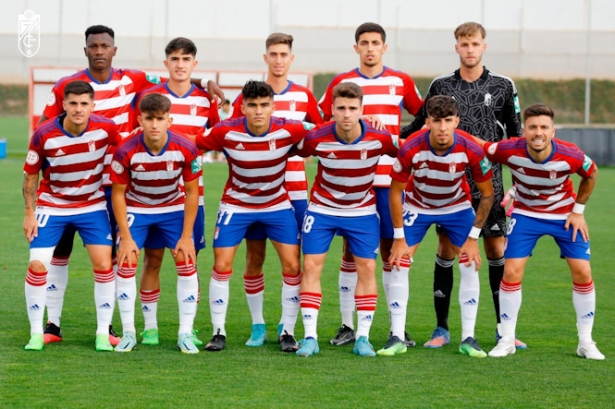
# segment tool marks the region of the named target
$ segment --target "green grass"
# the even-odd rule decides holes
[[[610,343],[615,313],[613,262],[613,214],[615,170],[604,168],[586,212],[592,238],[593,268],[598,300],[594,337],[607,360],[599,362],[576,358],[577,343],[570,275],[552,240],[542,239],[527,267],[518,334],[530,347],[509,358],[474,360],[457,353],[460,330],[459,307],[454,297],[451,309],[451,345],[438,351],[417,347],[398,357],[361,359],[351,354],[352,346],[332,347],[328,343],[339,325],[337,281],[341,242],[334,242],[323,275],[323,302],[319,319],[321,354],[305,360],[281,352],[273,341],[257,349],[243,346],[250,334],[251,323],[241,278],[244,262],[243,247],[235,262],[227,324],[228,342],[225,351],[187,356],[176,351],[177,313],[174,269],[168,255],[162,270],[162,293],[159,307],[160,347],[142,347],[129,354],[101,353],[94,352],[95,313],[93,299],[93,277],[85,251],[78,244],[71,260],[70,275],[62,323],[64,342],[46,347],[41,353],[22,350],[30,334],[24,299],[24,280],[29,250],[22,232],[23,206],[21,191],[24,145],[20,140],[9,139],[10,158],[0,161],[0,223],[2,230],[0,253],[0,310],[2,314],[0,337],[0,407],[92,407],[96,406],[149,407],[199,406],[204,407],[573,407],[611,407],[615,389],[615,346]],[[418,251],[410,274],[411,294],[408,311],[408,330],[419,345],[427,341],[434,327],[431,281],[436,239],[431,231]],[[272,247],[267,248],[265,314],[270,339],[274,338],[280,311],[280,269]],[[490,350],[494,345],[495,320],[485,265],[481,270],[481,299],[476,333],[483,349]],[[208,245],[211,244],[214,216],[227,172],[225,164],[205,164]],[[205,341],[211,336],[207,291],[213,256],[210,246],[199,257],[203,299],[195,323]],[[382,290],[370,338],[376,349],[386,343],[389,324]],[[16,128],[14,139],[19,137],[20,126],[2,118],[0,129]],[[137,308],[136,327],[142,329],[143,320]],[[117,310],[114,319],[115,328],[121,329]],[[303,334],[301,321],[297,323],[297,335]],[[316,166],[310,164],[309,171],[313,175]]]

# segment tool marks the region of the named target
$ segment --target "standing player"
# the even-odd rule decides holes
[[[272,117],[274,109],[273,88],[264,82],[250,81],[243,87],[241,109],[245,116],[221,122],[196,139],[199,149],[223,151],[228,159],[229,175],[220,204],[214,236],[214,264],[209,290],[210,304],[214,335],[205,348],[210,351],[219,351],[224,349],[226,341],[225,323],[229,297],[229,284],[234,257],[238,247],[250,227],[259,224],[270,239],[280,258],[284,284],[282,306],[283,331],[280,340],[282,352],[293,352],[298,348],[293,333],[298,312],[299,285],[301,279],[299,261],[299,231],[292,206],[284,186],[284,177],[289,152],[307,133],[301,122]]]
[[[154,230],[163,238],[166,247],[172,250],[178,276],[177,287],[177,297],[179,308],[178,348],[184,353],[195,354],[199,352],[193,341],[193,325],[198,295],[198,280],[195,267],[196,255],[192,234],[198,207],[198,178],[201,172],[197,148],[190,139],[167,130],[173,120],[169,117],[171,102],[164,95],[153,93],[142,98],[139,106],[141,113],[138,118],[143,131],[123,141],[115,153],[112,164],[112,200],[119,231],[117,293],[122,295],[118,300],[124,335],[115,350],[119,352],[130,352],[136,345],[136,332],[134,324],[134,307],[136,295],[136,267],[139,255],[149,231]],[[180,188],[180,179],[183,179],[185,189]]]
[[[137,100],[136,116],[140,116],[139,105],[141,99],[146,95],[157,93],[164,95],[171,101],[170,116],[172,120],[171,131],[176,133],[195,136],[219,122],[217,103],[211,101],[211,96],[205,91],[191,83],[191,75],[198,62],[196,58],[197,49],[194,43],[187,38],[179,37],[170,41],[165,49],[166,59],[164,63],[169,73],[169,78],[167,82],[153,87],[145,91]],[[145,254],[146,260],[141,278],[140,288],[139,292],[145,324],[142,343],[148,345],[158,345],[159,339],[157,320],[157,309],[160,292],[160,269],[164,255],[165,243],[156,239],[156,235],[150,235],[144,244],[146,249]],[[199,205],[196,220],[194,224],[194,232],[195,248],[197,253],[205,247],[205,216],[203,192],[203,181],[202,172],[199,172]],[[194,335],[193,340],[196,346],[201,346],[202,342]],[[201,161],[202,151],[197,159]]]
[[[388,356],[406,352],[406,347],[402,341],[408,297],[408,274],[412,259],[429,226],[437,223],[445,229],[458,256],[461,275],[459,293],[462,323],[462,341],[459,351],[472,357],[482,358],[488,355],[479,347],[474,335],[474,330],[478,308],[480,290],[478,272],[481,263],[478,241],[480,231],[487,218],[493,202],[492,172],[490,163],[480,147],[468,133],[455,129],[459,122],[457,103],[452,97],[436,96],[427,101],[427,129],[412,134],[403,145],[392,170],[391,199],[390,203],[395,237],[390,260],[395,266],[390,285],[390,303],[400,306],[391,312],[392,331],[393,335],[389,342],[378,354]],[[476,214],[472,208],[470,189],[466,179],[466,171],[471,172],[477,188],[481,194]],[[404,206],[394,199],[406,189]]]
[[[268,67],[268,74],[265,82],[272,87],[274,94],[274,108],[273,116],[307,122],[317,125],[323,123],[316,100],[310,90],[289,80],[288,73],[294,59],[292,51],[293,38],[290,34],[278,33],[273,33],[266,39],[266,53],[263,58]],[[263,270],[266,247],[266,236],[262,228],[256,225],[249,228],[246,237],[247,252],[246,257],[246,269],[244,275],[245,290],[252,318],[252,335],[245,345],[252,346],[262,346],[266,339],[266,329],[263,314],[263,305],[265,284]],[[307,207],[307,192],[308,186],[303,158],[297,156],[293,156],[288,159],[285,175],[284,187],[287,191],[293,207],[299,230]],[[289,291],[294,292],[287,284],[283,283],[282,292],[282,302],[286,304],[293,303],[297,304],[299,300],[290,296]],[[241,106],[243,99],[241,93],[234,102],[233,117],[239,117],[242,113]],[[278,338],[282,335],[283,317],[278,326]]]
[[[590,264],[590,248],[588,227],[582,213],[597,181],[598,170],[594,162],[575,145],[555,138],[554,113],[550,107],[536,103],[523,111],[524,137],[495,143],[481,141],[488,157],[495,162],[506,164],[510,169],[517,187],[514,210],[508,224],[505,268],[500,290],[500,339],[489,355],[493,357],[502,357],[515,353],[515,330],[522,297],[521,287],[525,266],[539,238],[547,234],[554,238],[570,268],[573,284],[573,303],[576,313],[579,342],[576,355],[589,359],[600,360],[606,359],[591,339],[595,313],[596,297]],[[581,177],[577,196],[569,176],[576,173]]]
[[[482,56],[488,46],[484,41],[486,34],[485,29],[478,23],[468,22],[457,27],[454,34],[456,41],[455,49],[460,58],[460,68],[452,73],[436,78],[431,84],[425,101],[437,95],[446,95],[454,97],[458,104],[460,112],[459,128],[486,141],[493,142],[521,134],[521,124],[519,116],[519,105],[516,88],[511,79],[487,70],[482,64]],[[505,210],[499,205],[504,195],[501,165],[497,164],[493,168],[494,205],[481,232],[485,252],[489,268],[489,279],[497,321],[500,322],[498,295],[504,268],[504,234],[506,227]],[[430,348],[439,348],[449,343],[448,317],[453,284],[453,268],[455,251],[447,235],[442,229],[437,227],[439,242],[434,271],[434,303],[437,320],[437,325],[430,340],[423,346]],[[405,137],[421,129],[428,117],[424,106],[411,124],[403,129],[401,135]],[[473,181],[471,173],[466,173],[472,190],[473,209],[477,209],[481,196]],[[525,348],[526,344],[516,339],[516,348]]]
[[[30,244],[30,259],[25,287],[26,302],[31,329],[31,338],[25,350],[42,350],[44,345],[43,326],[48,271],[54,250],[64,230],[69,228],[79,232],[90,256],[95,278],[94,295],[97,314],[96,351],[113,351],[107,335],[113,313],[115,285],[111,259],[112,241],[104,193],[101,186],[104,156],[109,145],[119,143],[120,139],[115,124],[110,120],[91,114],[94,108],[94,89],[85,81],[73,81],[64,86],[63,105],[64,113],[43,123],[33,134],[24,168],[25,172],[23,190],[25,206],[24,233]],[[42,170],[43,177],[39,188],[39,174]]]
[[[338,233],[347,239],[349,248],[356,266],[358,278],[354,299],[357,306],[358,324],[353,352],[359,356],[372,357],[376,355],[369,341],[369,334],[377,302],[377,286],[375,272],[379,241],[379,220],[376,208],[376,198],[372,188],[379,159],[384,154],[395,157],[398,150],[388,130],[378,131],[361,120],[363,92],[360,86],[352,82],[345,82],[335,86],[333,90],[333,105],[330,110],[334,116],[334,121],[308,134],[299,152],[303,156],[318,156],[318,171],[311,194],[310,202],[302,228],[302,249],[304,256],[304,276],[301,283],[301,309],[305,331],[305,341],[297,355],[307,357],[319,352],[317,332],[317,323],[322,296],[320,279],[326,255],[334,235]]]
[[[365,97],[363,107],[364,114],[377,116],[384,123],[396,144],[400,133],[402,106],[411,114],[416,115],[422,105],[421,97],[413,81],[409,75],[384,66],[382,58],[387,49],[386,33],[380,25],[373,23],[364,23],[358,27],[355,33],[355,42],[354,48],[360,59],[360,66],[353,70],[337,75],[329,85],[319,104],[327,121],[333,116],[331,109],[333,103],[332,90],[338,84],[344,82],[353,82],[362,87]],[[374,184],[377,211],[380,217],[380,249],[383,262],[382,278],[388,303],[390,304],[388,295],[391,267],[388,261],[393,238],[393,230],[390,220],[388,199],[391,180],[389,176],[394,158],[382,154],[376,173]],[[342,260],[339,277],[340,307],[342,318],[342,325],[335,338],[330,341],[334,345],[344,345],[355,339],[353,314],[354,310],[354,296],[357,279],[356,267],[345,240],[345,253]],[[407,338],[408,344],[413,347],[414,342]],[[400,194],[400,204],[402,199]]]
[[[95,112],[114,121],[122,137],[126,137],[133,129],[134,103],[138,94],[160,81],[158,77],[151,77],[140,71],[112,68],[112,62],[117,50],[114,40],[114,31],[110,28],[99,24],[88,28],[85,32],[86,47],[84,51],[88,61],[88,68],[68,77],[60,79],[55,85],[39,122],[61,114],[63,110],[63,90],[67,83],[76,80],[88,81],[95,91]],[[68,279],[68,262],[72,250],[75,231],[68,229],[63,235],[54,253],[49,270],[48,279],[48,323],[45,329],[45,343],[62,341],[60,322],[63,301]],[[111,205],[111,183],[109,179],[109,165],[114,151],[110,149],[105,159],[105,169],[103,175],[103,180],[110,218],[112,233],[115,239],[115,222]],[[119,339],[110,327],[109,337],[112,344],[117,345]],[[208,81],[207,86],[216,90],[216,94],[221,94],[214,82]],[[114,260],[114,269],[118,268]]]

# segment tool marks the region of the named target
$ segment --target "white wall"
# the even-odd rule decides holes
[[[366,21],[377,21],[387,29],[389,48],[385,63],[414,75],[434,76],[451,70],[457,65],[452,32],[459,23],[471,20],[483,23],[488,30],[486,64],[492,69],[514,77],[567,78],[576,77],[615,78],[615,0],[285,0],[4,0],[0,21],[0,82],[27,82],[29,66],[85,66],[83,51],[85,29],[92,24],[106,24],[116,31],[117,56],[113,64],[118,67],[155,68],[162,64],[164,46],[172,37],[185,36],[193,39],[199,48],[199,58],[204,69],[261,70],[264,40],[272,31],[284,31],[295,35],[295,69],[319,72],[336,72],[348,70],[356,65],[357,59],[352,49],[355,27]],[[28,9],[33,10],[41,18],[41,49],[33,58],[22,57],[17,48],[17,17]]]

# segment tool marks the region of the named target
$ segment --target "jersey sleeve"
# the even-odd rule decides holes
[[[404,77],[404,89],[403,106],[408,112],[414,116],[418,114],[423,105],[423,101],[416,85],[410,76],[406,74]]]
[[[298,142],[297,147],[294,153],[299,156],[304,157],[308,157],[316,155],[315,146],[315,141],[316,139],[314,130],[307,132],[305,136],[302,140]]]
[[[142,71],[129,71],[129,75],[133,81],[135,85],[136,91],[137,93],[141,93],[146,90],[162,82],[162,78],[157,75],[149,75]]]
[[[195,141],[197,148],[202,150],[209,151],[223,151],[223,142],[225,134],[224,131],[224,127],[220,126],[221,122],[213,127],[206,130],[201,134],[196,136]]]
[[[578,147],[579,153],[583,155],[583,160],[578,166],[576,173],[583,178],[589,178],[594,171],[596,164],[588,155],[584,154]]]
[[[398,156],[399,150],[398,146],[396,146],[395,142],[389,133],[380,138],[383,144],[383,147],[382,154],[385,154],[393,158],[395,158]]]
[[[438,94],[436,81],[432,81],[429,88],[428,92],[421,106],[415,116],[414,120],[410,124],[405,126],[401,129],[400,136],[401,139],[406,139],[410,135],[420,130],[423,126],[427,118],[427,114],[426,110],[427,102],[431,97]]]
[[[232,104],[233,108],[231,117],[229,118],[237,118],[243,116],[243,114],[241,110],[241,105],[243,100],[242,95],[243,94],[239,94]]]
[[[491,162],[480,145],[468,139],[466,143],[468,147],[469,166],[474,180],[479,183],[491,179],[493,175]]]
[[[130,181],[130,156],[126,149],[122,148],[125,144],[121,144],[114,154],[111,165],[110,179],[112,183],[115,183],[124,185],[128,185]]]
[[[315,125],[319,125],[325,122],[323,118],[322,113],[315,98],[311,92],[308,92],[308,104],[307,109],[306,116],[305,120]]]
[[[404,183],[408,182],[410,178],[412,171],[411,157],[411,153],[404,149],[399,151],[391,171],[390,176],[393,180]]]
[[[64,99],[63,90],[63,83],[64,82],[60,81],[55,84],[52,90],[48,100],[43,111],[43,115],[47,118],[53,118],[63,113],[64,109],[62,103]]]
[[[208,119],[207,127],[210,128],[221,122],[218,109],[218,105],[217,98],[212,102],[211,101],[210,104]],[[210,99],[211,100],[210,96],[208,96]]]
[[[520,105],[517,91],[513,80],[510,80],[508,93],[508,97],[502,110],[503,121],[505,125],[507,138],[516,137],[522,135],[522,128],[520,114]]]
[[[202,173],[202,167],[201,162],[197,156],[198,156],[197,148],[194,144],[190,143],[190,146],[184,147],[184,154],[186,158],[182,172],[182,177],[185,182],[188,182],[197,179]]]
[[[25,173],[32,174],[37,174],[42,168],[45,161],[43,149],[43,140],[44,133],[35,131],[30,141],[29,146],[28,152],[26,158],[23,169]]]
[[[326,89],[321,99],[318,104],[320,109],[322,112],[324,121],[329,121],[332,117],[332,112],[331,108],[333,103],[332,91],[335,86],[340,82],[339,76],[335,76],[332,80]]]

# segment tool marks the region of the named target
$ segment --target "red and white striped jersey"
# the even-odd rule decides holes
[[[358,68],[345,73],[339,74],[331,81],[319,103],[321,109],[324,115],[324,120],[332,119],[332,108],[333,100],[332,91],[335,86],[342,82],[353,82],[361,86],[364,94],[363,101],[363,115],[377,115],[384,124],[397,145],[401,127],[402,107],[413,115],[417,114],[423,102],[419,92],[411,77],[407,74],[384,66],[382,73],[373,78],[369,78],[360,73]],[[389,175],[395,159],[385,155],[381,157],[373,187],[389,187],[391,180]]]
[[[128,211],[134,213],[156,214],[182,210],[185,200],[185,193],[179,186],[180,178],[187,182],[194,180],[199,176],[201,170],[200,163],[197,159],[198,153],[196,146],[190,139],[177,133],[168,131],[168,141],[164,149],[158,155],[152,155],[145,144],[142,132],[126,139],[117,147],[111,166],[111,182],[128,186],[126,193],[126,202]]]
[[[347,217],[362,216],[376,213],[376,200],[372,188],[379,159],[384,154],[396,157],[398,150],[387,130],[378,131],[365,122],[360,120],[362,135],[352,143],[346,143],[336,135],[336,122],[330,122],[308,133],[298,152],[302,156],[316,156],[318,160],[318,171],[311,191],[309,207],[310,211],[336,216]]]
[[[274,93],[274,102],[275,110],[273,116],[300,121],[309,122],[315,125],[319,125],[324,122],[321,115],[317,102],[311,91],[305,87],[288,81],[289,84],[285,90],[278,94]],[[290,200],[307,200],[308,185],[303,158],[295,155],[288,159],[285,177],[285,188],[289,194]],[[233,103],[233,119],[242,116],[241,107],[243,98],[241,93]]]
[[[88,69],[82,70],[70,76],[62,78],[55,84],[43,113],[48,119],[59,115],[64,111],[62,103],[64,99],[64,88],[70,81],[81,80],[90,84],[95,91],[94,102],[94,113],[112,120],[118,127],[118,131],[123,138],[127,137],[133,129],[135,119],[134,112],[134,102],[138,94],[160,81],[159,77],[149,76],[142,71],[112,68],[110,77],[103,83],[97,81],[90,74]],[[103,185],[108,186],[112,183],[109,180],[110,169],[108,167],[111,162],[114,148],[112,148],[105,158],[105,170],[103,174]]]
[[[513,179],[516,184],[517,192],[514,202],[514,213],[545,219],[565,220],[571,212],[576,200],[573,184],[569,176],[576,173],[583,178],[588,178],[594,170],[596,164],[575,145],[569,142],[557,139],[552,140],[553,152],[547,160],[541,163],[537,163],[528,155],[525,137],[521,137],[494,143],[486,143],[484,147],[487,157],[494,162],[506,164],[510,169]]]
[[[217,101],[211,102],[211,95],[206,91],[193,85],[185,95],[179,96],[169,89],[168,83],[163,83],[148,89],[138,96],[135,106],[135,128],[139,126],[137,118],[140,114],[139,103],[143,96],[152,93],[159,93],[167,97],[171,102],[170,116],[173,120],[170,130],[174,132],[186,135],[197,135],[203,133],[205,129],[210,128],[220,121]],[[199,176],[199,205],[204,206],[204,189],[202,173]]]
[[[286,209],[291,207],[287,191],[284,187],[284,178],[287,159],[292,148],[305,137],[308,132],[301,122],[279,118],[271,117],[269,131],[259,136],[249,133],[245,116],[223,121],[196,138],[198,149],[222,151],[226,154],[229,168],[229,175],[221,201],[220,210],[227,210],[233,212],[249,212],[256,210],[262,212]]]
[[[42,170],[42,176],[38,192],[37,211],[47,214],[63,215],[72,214],[79,214],[106,209],[105,198],[102,188],[102,176],[105,153],[110,145],[117,145],[121,140],[116,126],[112,121],[97,115],[91,115],[85,130],[78,137],[68,133],[63,129],[62,123],[66,115],[62,114],[44,122],[36,129],[30,141],[29,150],[23,170],[29,174],[36,174]]]
[[[480,145],[476,143],[471,135],[461,130],[454,130],[454,142],[450,149],[443,155],[437,155],[431,148],[429,141],[430,130],[426,129],[416,132],[408,137],[401,148],[391,174],[393,180],[404,183],[409,182],[405,189],[405,201],[416,213],[429,214],[447,214],[471,208],[471,195],[465,172],[469,169],[475,181],[479,183],[488,180],[492,177],[491,163],[486,157]]]

